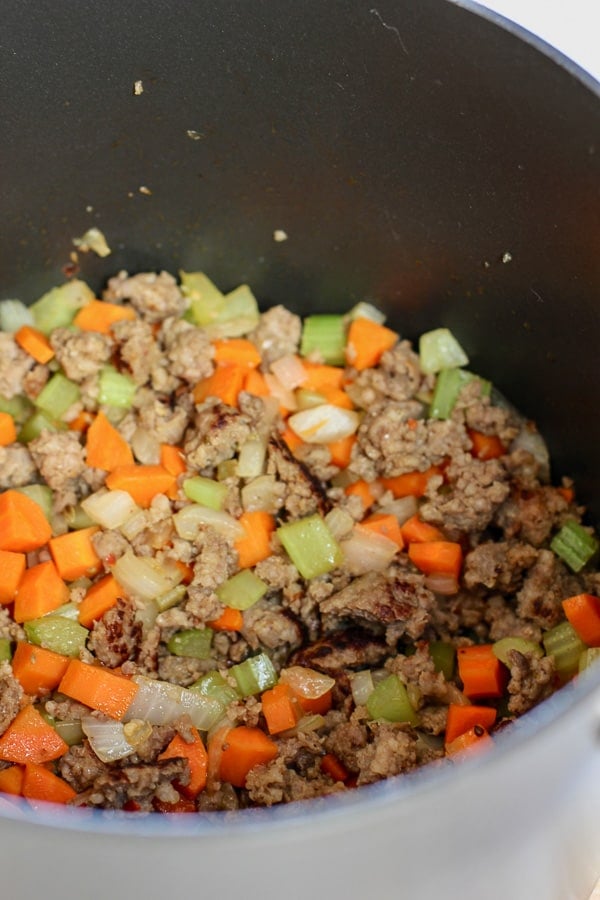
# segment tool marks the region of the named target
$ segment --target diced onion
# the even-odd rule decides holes
[[[433,573],[426,576],[424,583],[427,588],[434,592],[445,596],[449,596],[457,593],[459,588],[457,580],[453,575],[445,573]]]
[[[149,523],[147,511],[136,506],[133,513],[120,527],[121,534],[129,541],[131,541],[147,528]]]
[[[123,723],[112,719],[86,716],[81,719],[81,726],[94,752],[102,762],[107,763],[122,759],[134,753],[134,747],[130,744],[125,736]]]
[[[397,519],[399,524],[402,525],[410,518],[418,512],[418,503],[416,498],[411,495],[394,500],[379,507],[378,513],[394,515]]]
[[[105,257],[111,254],[111,250],[102,231],[95,227],[91,227],[80,237],[73,239],[73,243],[77,248],[83,252],[93,251],[100,257]]]
[[[242,478],[254,478],[260,476],[264,470],[266,454],[266,440],[260,436],[255,434],[248,438],[244,443],[240,449],[237,467],[237,475]]]
[[[307,380],[307,372],[298,356],[292,354],[288,354],[279,358],[272,363],[270,367],[272,372],[280,382],[286,390],[293,391]]]
[[[181,509],[172,517],[178,536],[186,540],[192,541],[196,539],[202,526],[210,526],[230,540],[235,541],[241,538],[244,533],[243,528],[237,520],[230,515],[220,510],[215,510],[196,504],[189,504]]]
[[[340,507],[334,506],[325,517],[325,523],[336,540],[339,540],[350,535],[355,523],[353,518],[348,511]]]
[[[128,492],[121,490],[107,491],[103,489],[82,500],[81,506],[85,513],[95,522],[107,529],[118,529],[139,509],[131,496]]]
[[[136,428],[130,442],[134,454],[139,463],[146,465],[154,465],[160,463],[160,444],[156,437],[146,430],[141,428]]]
[[[140,719],[154,725],[170,724],[181,716],[187,714],[197,729],[204,731],[210,729],[223,714],[223,706],[218,700],[202,695],[198,692],[165,681],[155,680],[139,675],[132,679],[138,684],[139,689],[124,717],[124,722],[130,722],[135,719]]]
[[[20,300],[3,300],[0,304],[0,330],[9,333],[13,333],[17,331],[24,325],[34,326],[34,316],[30,309]]]
[[[543,438],[536,428],[534,424],[530,422],[524,422],[520,431],[510,445],[511,452],[519,449],[527,451],[532,455],[539,465],[541,480],[548,481],[550,476],[550,458],[547,446]]]
[[[366,318],[378,324],[383,325],[386,320],[386,315],[372,304],[366,301],[361,301],[353,307],[347,315],[347,318],[352,321],[359,318]]]
[[[372,674],[370,670],[363,670],[350,675],[350,684],[354,703],[358,706],[365,706],[368,698],[374,689]]]
[[[143,600],[151,600],[164,594],[175,586],[182,580],[183,574],[175,564],[161,563],[151,557],[138,557],[128,550],[113,564],[112,571],[117,581],[130,596],[137,597]]]
[[[264,377],[271,396],[277,399],[282,406],[289,410],[295,410],[298,406],[294,395],[292,391],[285,388],[276,376],[271,373],[265,373]]]
[[[287,684],[292,688],[294,692],[307,699],[314,700],[321,697],[334,687],[335,683],[335,679],[316,670],[302,666],[292,666],[281,670],[279,680],[281,682]]]
[[[304,441],[308,443],[329,443],[341,440],[355,433],[358,428],[360,417],[355,411],[328,404],[324,404],[296,412],[287,422],[294,432]]]
[[[241,501],[245,511],[255,511],[259,510],[274,513],[282,506],[284,489],[281,483],[276,481],[275,476],[271,475],[262,475],[253,479],[241,488]]]
[[[384,536],[356,526],[350,538],[341,541],[340,545],[345,556],[344,567],[351,575],[365,574],[371,571],[380,571],[384,569],[392,562],[398,550],[398,544]]]
[[[306,733],[318,730],[320,728],[325,724],[325,720],[323,716],[319,714],[310,714],[302,717],[298,722],[295,728],[288,731],[285,733],[291,735],[295,733]]]

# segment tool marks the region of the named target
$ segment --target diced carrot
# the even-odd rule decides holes
[[[33,705],[30,704],[21,709],[0,738],[0,760],[22,764],[30,762],[39,764],[59,758],[67,751],[68,745],[46,721]]]
[[[350,435],[337,441],[329,443],[327,446],[331,455],[331,462],[340,468],[346,468],[350,462],[351,458],[352,449],[356,441],[356,435]]]
[[[99,530],[97,526],[91,526],[86,528],[78,529],[50,539],[49,548],[59,574],[65,581],[73,581],[82,577],[92,577],[100,571],[102,563],[94,548],[92,538]]]
[[[106,486],[111,490],[123,490],[129,493],[135,502],[143,508],[148,508],[156,494],[166,494],[176,483],[176,478],[161,465],[139,465],[133,464],[119,466],[110,472],[106,479]]]
[[[216,368],[212,375],[200,381],[195,387],[193,393],[195,402],[199,404],[211,396],[231,407],[237,407],[239,393],[243,390],[248,369],[244,365],[231,365],[223,365]]]
[[[23,782],[24,768],[20,765],[14,764],[5,769],[0,770],[0,792],[17,796],[21,795]]]
[[[45,364],[54,357],[55,353],[47,337],[40,330],[28,325],[22,325],[13,336],[16,343],[37,362],[41,364]]]
[[[320,393],[322,393],[328,403],[335,406],[347,409],[354,409],[354,404],[348,394],[343,390],[335,388],[323,388]]]
[[[86,410],[82,410],[75,418],[70,420],[68,424],[69,430],[76,431],[82,433],[86,433],[96,417],[93,414]]]
[[[320,767],[323,772],[331,777],[335,781],[345,782],[349,776],[349,772],[338,758],[338,757],[331,753],[327,753],[320,759]]]
[[[420,543],[432,541],[443,541],[444,537],[441,531],[433,526],[422,521],[416,513],[402,524],[401,529],[402,535],[406,544],[415,543]]]
[[[98,468],[110,472],[120,466],[130,465],[134,463],[133,453],[128,443],[110,422],[104,413],[100,411],[87,431],[86,444],[86,457],[87,465],[93,468]]]
[[[302,439],[288,426],[287,426],[281,436],[290,451],[294,453],[303,443]]]
[[[569,487],[562,486],[555,489],[558,493],[565,499],[568,504],[572,503],[574,499],[574,490]]]
[[[332,690],[328,690],[318,698],[308,698],[296,693],[297,701],[305,714],[324,715],[332,708]]]
[[[396,517],[391,514],[378,513],[362,520],[359,527],[364,528],[372,532],[380,534],[396,543],[401,550],[404,546],[404,541],[400,526]]]
[[[238,564],[240,569],[249,568],[271,555],[270,539],[275,527],[275,522],[272,515],[264,511],[245,511],[238,520],[245,532],[244,536],[235,542],[234,546],[238,554]]]
[[[433,476],[441,474],[441,468],[438,466],[433,466],[422,472],[412,472],[389,478],[385,478],[381,480],[384,487],[392,492],[395,498],[399,498],[409,496],[421,497],[425,494],[429,481]]]
[[[470,730],[476,725],[481,726],[489,730],[494,724],[496,720],[497,713],[494,708],[474,705],[462,705],[451,703],[448,707],[447,721],[445,735],[445,743],[449,744],[462,734]]]
[[[303,712],[290,686],[284,683],[278,683],[271,689],[264,691],[261,696],[262,711],[266,721],[269,734],[277,734],[295,727],[302,716]]]
[[[36,549],[47,543],[52,533],[51,528],[40,506],[33,500],[24,494],[14,490],[7,490],[0,494],[0,549],[19,552],[28,552]]]
[[[247,726],[239,726],[228,730],[222,749],[220,761],[220,779],[240,788],[245,786],[247,776],[251,769],[258,765],[265,764],[273,760],[278,754],[277,744],[273,741],[259,728]]]
[[[187,467],[184,453],[180,447],[167,444],[160,444],[160,463],[167,472],[176,478],[187,471]]]
[[[505,455],[506,449],[499,438],[495,435],[488,435],[478,431],[470,430],[468,432],[472,446],[471,451],[472,455],[481,460],[490,460]]]
[[[190,771],[190,779],[188,785],[177,784],[177,789],[187,798],[193,799],[206,787],[208,758],[205,746],[200,735],[195,727],[190,726],[190,731],[194,739],[190,744],[177,733],[165,750],[160,754],[159,759],[180,758],[187,760]]]
[[[443,541],[443,540],[409,544],[408,551],[409,557],[416,567],[426,574],[440,573],[450,575],[458,580],[461,572],[463,555],[461,545],[456,542]]]
[[[348,333],[346,348],[346,363],[359,371],[376,366],[384,352],[394,346],[398,339],[398,334],[382,325],[366,318],[357,318],[352,321]]]
[[[13,615],[16,622],[21,623],[37,618],[51,612],[68,601],[69,597],[69,590],[52,561],[47,561],[38,564],[26,570],[22,577],[16,594]]]
[[[60,682],[69,664],[69,658],[50,650],[30,644],[24,641],[18,641],[12,661],[13,675],[21,685],[26,693],[33,696],[43,694],[54,690]]]
[[[4,412],[0,412],[0,446],[7,446],[17,441],[17,433],[13,417],[8,413]]]
[[[455,738],[453,742],[446,745],[445,750],[447,756],[452,756],[464,752],[489,748],[493,747],[493,740],[486,730],[480,725],[475,725],[473,728]]]
[[[244,383],[243,390],[255,396],[264,397],[271,395],[263,374],[257,369],[249,369],[246,375]]]
[[[469,699],[490,698],[502,697],[507,680],[507,672],[506,668],[495,655],[490,644],[457,648],[457,659],[459,676],[463,684],[463,692]]]
[[[155,797],[152,803],[154,810],[163,814],[167,814],[197,813],[195,800],[181,796],[176,802],[168,802]],[[130,810],[133,811],[138,811],[142,808],[138,805],[138,810]]]
[[[77,792],[65,780],[56,775],[43,765],[28,763],[25,767],[22,789],[22,794],[30,801],[40,801],[65,805],[75,798]]]
[[[131,307],[119,305],[104,301],[93,300],[80,309],[74,319],[73,324],[83,330],[109,334],[114,324],[122,320],[134,320],[136,316],[135,310]]]
[[[352,483],[345,488],[346,495],[351,496],[358,496],[362,500],[364,509],[367,510],[374,504],[376,499],[371,490],[371,484],[361,479]]]
[[[305,369],[307,376],[301,387],[305,389],[317,392],[321,392],[328,389],[341,389],[344,377],[344,368],[315,363],[303,359],[303,365]]]
[[[115,719],[121,719],[127,710],[138,690],[136,683],[99,666],[84,663],[77,659],[71,659],[68,667],[58,687],[59,691],[93,709],[104,713],[108,716]]]
[[[256,347],[251,341],[241,338],[229,338],[231,339],[216,340],[211,343],[214,349],[214,360],[217,365],[232,365],[241,366],[252,369],[256,369],[262,362],[260,353]]]
[[[124,596],[122,588],[111,573],[93,584],[88,590],[78,608],[78,614],[79,622],[88,629],[94,622],[99,620],[110,609],[116,604],[118,599]]]
[[[207,622],[208,626],[217,631],[240,631],[243,626],[243,616],[241,611],[230,607],[225,607],[223,613],[217,619]]]
[[[600,598],[594,595],[584,593],[572,596],[562,602],[563,609],[567,618],[583,642],[591,647],[600,647]]]
[[[0,605],[12,603],[26,568],[26,555],[12,551],[0,550]]]

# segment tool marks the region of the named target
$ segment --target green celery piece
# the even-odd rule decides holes
[[[35,411],[23,424],[18,434],[18,439],[20,443],[26,444],[38,437],[43,431],[56,432],[66,430],[67,426],[66,423],[57,421],[41,411]]]
[[[324,363],[336,366],[345,365],[346,325],[345,317],[340,315],[324,314],[317,314],[304,318],[300,351],[301,356],[306,357],[312,354],[318,354]]]
[[[27,398],[21,395],[10,398],[0,396],[0,412],[7,413],[12,416],[18,426],[22,424],[31,414],[33,407]]]
[[[547,655],[554,657],[556,672],[562,680],[568,680],[578,671],[580,656],[587,648],[569,621],[565,621],[544,633],[542,640]]]
[[[179,604],[184,598],[188,589],[184,584],[179,584],[158,597],[154,598],[154,602],[158,608],[159,612],[162,612]]]
[[[194,476],[183,481],[183,490],[187,498],[203,506],[216,510],[221,510],[227,494],[228,490],[227,486],[207,477],[201,476]]]
[[[263,581],[249,569],[244,569],[232,576],[217,589],[216,593],[223,604],[238,610],[247,610],[262,598],[267,590],[267,584]]]
[[[600,647],[587,647],[582,653],[579,659],[578,669],[580,673],[585,671],[596,664],[600,659]]]
[[[56,419],[61,419],[70,407],[80,399],[80,387],[58,371],[45,385],[34,401],[37,409]]]
[[[30,308],[25,305],[22,301],[15,299],[5,299],[0,302],[0,331],[14,334],[24,325],[34,326],[34,318]]]
[[[84,649],[89,631],[71,618],[51,614],[26,622],[23,627],[29,642],[62,655],[74,658],[79,656],[80,652]]]
[[[418,724],[418,717],[409,700],[406,688],[397,675],[392,674],[378,683],[368,698],[366,704],[370,718],[375,720],[380,719],[393,722],[407,722],[413,725]]]
[[[8,638],[4,637],[0,637],[0,662],[6,661],[10,661],[12,657],[11,642]]]
[[[445,369],[455,368],[467,365],[469,361],[465,352],[450,330],[446,328],[438,328],[421,335],[419,342],[420,365],[423,372],[427,374],[433,374]]]
[[[38,504],[42,510],[47,519],[50,519],[52,513],[53,499],[53,495],[52,491],[48,486],[32,484],[20,487],[14,489],[25,495]]]
[[[190,305],[185,318],[201,327],[214,323],[224,311],[226,304],[225,296],[204,273],[200,272],[187,273],[180,270],[181,289],[184,296],[189,299]]]
[[[257,301],[248,285],[242,284],[232,291],[225,295],[225,306],[213,324],[208,327],[213,338],[239,337],[254,329],[259,323],[260,316]]]
[[[193,658],[202,660],[210,658],[212,641],[214,632],[209,628],[192,628],[176,632],[169,640],[167,644],[167,648],[169,652],[176,656]]]
[[[448,642],[439,640],[430,642],[429,647],[429,653],[434,664],[436,671],[442,673],[447,681],[450,681],[454,676],[456,660],[456,651],[453,645]]]
[[[67,720],[63,721],[55,720],[53,724],[54,729],[57,733],[65,742],[69,746],[73,746],[81,743],[85,736],[82,729],[80,721],[76,720]]]
[[[66,508],[63,514],[66,522],[70,530],[76,530],[94,526],[92,525],[98,524],[88,516],[80,504],[75,505],[77,506]]]
[[[262,653],[250,658],[239,664],[234,666],[230,670],[236,681],[240,693],[243,698],[260,693],[274,686],[278,680],[277,673],[267,653]]]
[[[37,329],[48,335],[56,328],[69,326],[79,309],[91,302],[95,297],[94,293],[85,282],[75,279],[52,289],[44,295],[30,307]]]
[[[239,695],[236,689],[225,680],[217,670],[213,670],[203,676],[194,683],[190,688],[203,696],[218,700],[225,707],[231,702],[239,699]]]
[[[462,388],[468,383],[475,379],[479,380],[481,396],[489,396],[491,392],[491,383],[468,371],[457,368],[443,370],[438,374],[429,412],[429,417],[436,419],[449,419]]]
[[[112,365],[106,365],[101,371],[99,379],[99,389],[98,402],[103,405],[120,409],[129,409],[133,403],[133,399],[137,389],[135,382],[129,376],[119,373]]]
[[[310,579],[328,572],[342,564],[344,557],[343,552],[324,521],[317,513],[284,525],[277,529],[277,535],[292,561],[302,576],[306,579]]]
[[[578,523],[573,521],[568,521],[553,538],[550,545],[551,549],[575,572],[579,572],[591,559],[597,553],[599,546],[597,539]]]
[[[497,659],[506,665],[511,664],[508,655],[510,651],[515,650],[522,654],[532,654],[536,657],[540,658],[544,655],[544,651],[540,644],[523,638],[509,636],[496,641],[492,646],[492,650]]]

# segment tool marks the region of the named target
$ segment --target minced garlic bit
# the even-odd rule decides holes
[[[275,242],[282,242],[287,240],[288,236],[285,231],[280,229],[276,229],[273,233],[273,238]]]
[[[192,140],[196,141],[201,140],[204,136],[204,135],[197,131],[193,129],[188,129],[186,132],[187,136]]]
[[[507,251],[503,254],[502,259],[502,263],[506,264],[507,263],[511,262],[513,258],[511,253]]]
[[[85,232],[80,238],[73,238],[73,244],[82,252],[87,252],[92,251],[101,257],[105,257],[111,254],[111,250],[107,243],[104,235],[98,228],[92,227]]]
[[[151,196],[152,192],[147,186],[143,185],[139,187],[139,192],[145,195]]]
[[[134,83],[133,91],[134,95],[138,96],[142,94],[144,90],[143,84],[142,80],[136,80]]]

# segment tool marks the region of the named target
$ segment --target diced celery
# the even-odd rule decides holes
[[[127,409],[131,407],[137,388],[136,384],[129,376],[119,373],[112,365],[107,365],[102,368],[99,379],[99,389],[98,402],[103,405],[120,409]]]
[[[58,735],[63,739],[68,746],[73,746],[81,743],[85,736],[79,720],[69,720],[63,721],[55,720],[53,726]]]
[[[344,557],[342,549],[331,533],[324,521],[317,513],[281,526],[277,530],[277,534],[281,542],[297,569],[304,578],[309,579],[329,572],[342,564]]]
[[[76,506],[65,509],[63,513],[64,518],[70,530],[76,530],[90,527],[96,524],[95,520],[89,517],[81,505],[77,504]]]
[[[456,659],[456,651],[453,645],[448,642],[439,640],[430,642],[429,647],[429,652],[435,668],[437,672],[442,672],[446,680],[450,681],[454,675]]]
[[[88,630],[72,619],[57,615],[50,614],[27,622],[23,626],[29,642],[65,656],[78,657],[80,653],[85,647],[86,641],[89,634]]]
[[[545,633],[542,638],[546,654],[554,658],[556,672],[562,680],[569,680],[578,670],[580,657],[586,647],[569,621],[564,621]]]
[[[8,638],[4,637],[0,637],[0,662],[6,661],[10,661],[12,657],[11,642]]]
[[[226,481],[227,479],[236,477],[237,473],[237,459],[228,459],[220,462],[217,467],[217,480],[220,482]]]
[[[224,501],[228,491],[227,486],[207,477],[199,476],[195,476],[184,480],[182,485],[184,493],[188,499],[201,505],[213,509],[218,510],[222,509]]]
[[[248,285],[243,284],[225,295],[225,306],[215,322],[208,327],[212,336],[221,338],[242,336],[252,330],[258,325],[260,316],[257,301]]]
[[[378,683],[367,699],[366,705],[370,718],[375,720],[380,719],[393,722],[407,722],[413,725],[418,724],[418,717],[409,700],[406,688],[397,675],[392,674]]]
[[[80,394],[79,386],[64,375],[58,372],[49,380],[35,399],[35,405],[38,409],[54,419],[60,419],[71,406],[79,400]]]
[[[199,326],[206,326],[217,320],[225,308],[226,303],[225,296],[207,276],[201,272],[187,273],[180,270],[181,289],[183,294],[191,302],[185,317]]]
[[[154,598],[154,602],[158,608],[160,612],[162,612],[179,604],[185,596],[188,588],[183,584],[179,584],[158,597]]]
[[[303,358],[315,353],[323,363],[333,365],[343,365],[345,361],[346,325],[344,315],[318,314],[304,318],[300,351]]]
[[[242,698],[257,694],[274,686],[278,681],[277,673],[267,653],[262,653],[248,659],[241,663],[232,667],[230,671],[234,676]]]
[[[456,368],[442,370],[437,377],[429,412],[430,418],[439,419],[445,419],[449,418],[461,391],[464,386],[475,379],[479,380],[481,396],[489,396],[491,389],[491,383],[465,370]]]
[[[600,659],[600,647],[587,647],[582,653],[579,659],[579,664],[578,666],[579,672],[583,672],[589,669],[590,667],[595,665]]]
[[[219,587],[216,593],[223,604],[238,610],[244,610],[248,609],[261,599],[267,591],[267,584],[247,568],[233,575]]]
[[[532,654],[536,657],[540,658],[545,654],[540,644],[523,638],[509,636],[496,641],[492,646],[492,650],[494,654],[500,661],[506,665],[511,664],[508,655],[510,651],[515,650],[522,654]]]
[[[467,365],[469,360],[465,352],[450,330],[446,328],[439,328],[422,334],[419,340],[419,350],[421,369],[428,375],[446,369]]]
[[[38,437],[44,431],[55,432],[65,430],[67,427],[65,423],[57,421],[41,411],[36,411],[24,422],[18,434],[18,441],[26,444]]]
[[[216,669],[203,676],[190,686],[190,690],[194,690],[202,695],[218,700],[225,708],[229,703],[238,699],[239,695],[236,689],[226,681],[223,677]]]
[[[28,307],[20,300],[7,299],[0,302],[0,330],[7,333],[13,333],[17,331],[24,325],[34,326],[34,318],[30,308]]]
[[[93,291],[82,280],[73,280],[52,289],[44,295],[30,307],[33,315],[36,327],[46,335],[50,334],[55,328],[68,326],[72,321],[78,310],[95,298]]]
[[[212,641],[214,632],[209,628],[192,628],[176,632],[169,640],[167,644],[167,649],[174,655],[180,657],[189,657],[203,660],[210,658]]]
[[[53,495],[52,491],[48,486],[32,484],[16,488],[17,491],[24,494],[39,505],[47,519],[51,517],[53,502]]]
[[[17,424],[23,423],[31,413],[33,407],[27,398],[21,395],[18,395],[11,398],[0,396],[0,412],[5,412],[12,416]]]
[[[579,572],[597,552],[599,547],[597,539],[586,529],[580,524],[574,521],[567,521],[552,540],[550,546],[553,551],[575,572]]]

